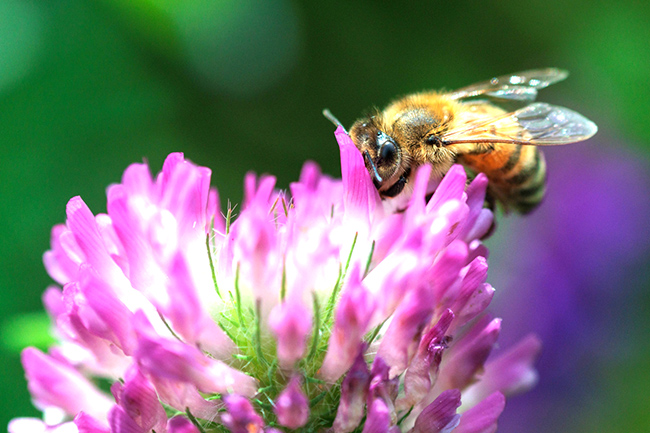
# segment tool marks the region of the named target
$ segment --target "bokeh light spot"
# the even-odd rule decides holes
[[[13,0],[1,0],[0,5],[0,91],[4,90],[21,79],[31,68],[37,59],[42,40],[43,30],[43,22],[40,10],[34,5],[28,2]]]
[[[300,45],[297,14],[292,5],[286,0],[276,0],[260,1],[253,0],[231,1],[209,1],[201,0],[172,6],[171,14],[178,27],[179,37],[190,68],[202,83],[213,90],[237,97],[250,97],[272,86],[289,73],[297,61]]]

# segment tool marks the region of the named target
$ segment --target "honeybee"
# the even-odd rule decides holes
[[[553,68],[526,71],[498,77],[450,92],[429,91],[406,96],[392,102],[381,112],[377,111],[355,122],[348,133],[363,156],[368,171],[381,197],[387,199],[403,195],[412,180],[418,166],[428,163],[432,165],[432,180],[441,179],[454,163],[461,163],[472,173],[484,172],[488,178],[488,202],[492,208],[495,201],[501,203],[505,211],[513,209],[521,213],[529,213],[543,200],[546,187],[546,166],[542,152],[536,146],[568,144],[588,139],[597,132],[597,125],[578,113],[566,108],[534,101],[538,90],[565,79],[568,75],[566,71]],[[507,104],[519,106],[513,111],[506,111],[502,106]],[[324,114],[336,124],[341,124],[325,109]]]

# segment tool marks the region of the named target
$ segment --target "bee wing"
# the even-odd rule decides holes
[[[463,126],[446,132],[441,138],[445,145],[460,143],[511,143],[525,145],[559,145],[583,141],[594,135],[597,131],[597,127],[594,123],[575,111],[566,108],[543,103],[533,103],[519,110],[487,119],[475,119],[463,124]]]
[[[489,80],[462,88],[448,94],[451,99],[464,99],[484,95],[499,99],[521,101],[534,101],[537,95],[538,90],[565,79],[568,75],[567,71],[555,68],[545,68],[525,71],[493,78]]]

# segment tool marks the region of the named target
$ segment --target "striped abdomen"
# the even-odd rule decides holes
[[[464,155],[458,159],[474,171],[484,173],[488,176],[489,182],[488,193],[503,204],[506,210],[513,209],[521,213],[527,213],[533,210],[543,199],[546,187],[546,166],[543,154],[536,146],[509,144],[496,144],[493,150],[488,153],[472,155]]]

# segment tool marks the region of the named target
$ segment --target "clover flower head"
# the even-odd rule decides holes
[[[532,365],[540,344],[532,336],[506,354],[488,359],[501,329],[501,321],[484,314],[495,290],[487,282],[487,250],[479,240],[490,228],[493,214],[482,206],[488,180],[480,174],[468,184],[464,168],[455,165],[430,195],[430,167],[419,168],[405,209],[394,213],[380,198],[369,177],[362,157],[341,127],[335,132],[341,150],[342,180],[323,175],[315,164],[307,163],[289,191],[276,191],[274,177],[247,175],[242,206],[221,211],[216,190],[210,188],[210,170],[187,162],[181,154],[169,154],[159,175],[152,179],[145,164],[134,164],[126,169],[121,183],[108,188],[107,214],[94,215],[78,196],[68,202],[66,223],[52,229],[52,247],[43,257],[48,272],[62,288],[51,286],[43,296],[60,342],[46,353],[27,347],[22,358],[34,404],[44,412],[43,420],[16,418],[8,428],[13,433],[30,431],[85,432],[211,432],[254,433],[298,430],[308,432],[493,432],[505,402],[504,392],[526,388],[536,381]]]

